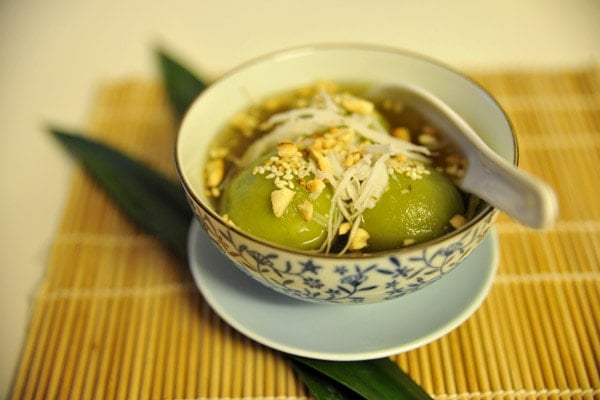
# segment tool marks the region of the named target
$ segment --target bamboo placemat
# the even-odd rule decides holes
[[[500,242],[500,267],[491,292],[481,308],[459,328],[426,346],[391,358],[437,399],[600,398],[600,167],[600,68],[596,66],[573,70],[484,72],[471,75],[495,95],[512,120],[520,142],[520,166],[550,182],[558,193],[562,215],[554,228],[545,232],[530,231],[501,215],[497,225]],[[281,355],[249,340],[225,324],[209,307],[195,287],[185,265],[128,222],[87,176],[76,168],[66,206],[49,258],[46,273],[34,300],[29,329],[12,392],[14,398],[39,398],[270,399],[305,399],[309,396]],[[88,131],[175,177],[171,159],[175,126],[159,84],[145,80],[102,84],[91,107]]]

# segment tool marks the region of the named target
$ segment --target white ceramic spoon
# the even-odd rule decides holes
[[[474,194],[523,224],[536,229],[549,228],[554,222],[558,213],[558,206],[554,191],[546,184],[524,172],[501,157],[489,148],[466,121],[446,104],[432,94],[420,88],[404,84],[395,83],[376,86],[368,90],[367,97],[375,101],[387,99],[398,99],[405,105],[415,109],[432,124],[449,136],[464,153],[467,158],[467,168],[463,177],[455,183],[464,191]]]

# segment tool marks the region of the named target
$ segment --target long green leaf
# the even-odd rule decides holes
[[[305,358],[290,355],[291,360],[309,367],[325,375],[346,386],[367,399],[372,400],[428,400],[432,399],[415,381],[388,358],[360,361],[328,361]]]
[[[206,88],[207,84],[189,69],[184,66],[162,48],[158,48],[156,52],[162,77],[169,99],[177,117],[181,119],[195,98]]]
[[[82,135],[50,127],[50,131],[69,152],[80,161],[85,168],[106,191],[121,209],[135,222],[143,228],[168,244],[178,254],[185,259],[187,252],[186,248],[188,229],[192,214],[181,186],[142,163],[103,143],[87,138]]]
[[[344,386],[302,363],[292,361],[292,365],[297,374],[312,394],[317,400],[360,400],[365,398],[347,388]]]

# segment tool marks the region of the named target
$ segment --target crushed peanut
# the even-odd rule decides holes
[[[411,137],[409,129],[405,127],[397,127],[392,130],[392,136],[402,140],[409,141],[411,140]]]
[[[438,143],[438,139],[433,135],[429,133],[423,133],[419,135],[417,139],[420,144],[429,147],[434,145]]]
[[[416,242],[415,239],[409,238],[408,239],[404,239],[403,242],[403,246],[408,246],[412,245]]]
[[[232,127],[237,129],[246,137],[251,137],[255,130],[258,125],[258,118],[254,115],[247,112],[241,112],[234,116],[231,122]]]
[[[338,234],[340,235],[344,235],[348,233],[351,230],[352,224],[351,222],[344,222],[339,226],[338,230]]]
[[[230,151],[225,147],[214,147],[209,150],[209,156],[211,159],[215,159],[219,158],[224,159]]]
[[[383,101],[382,105],[381,105],[384,110],[395,113],[399,113],[403,111],[405,107],[404,103],[399,100],[395,99],[389,98]]]
[[[216,158],[208,161],[205,168],[205,178],[207,186],[212,189],[219,186],[222,181],[224,177],[225,171],[225,164],[223,158]]]
[[[273,213],[277,218],[282,217],[292,200],[295,194],[294,191],[287,188],[283,188],[275,190],[271,193],[271,201],[272,209]]]
[[[451,218],[449,222],[452,227],[456,229],[460,228],[461,227],[466,223],[466,217],[460,214],[456,214]]]
[[[369,233],[364,229],[363,228],[359,228],[351,240],[349,247],[350,250],[359,250],[364,248],[368,246],[368,240],[370,237]]]
[[[315,160],[320,171],[327,172],[332,172],[332,168],[330,160],[326,157],[319,151],[312,148],[310,148],[310,153],[311,155]]]
[[[326,186],[325,182],[321,179],[317,178],[314,178],[307,182],[306,187],[309,192],[313,194],[319,194],[323,191]]]
[[[312,203],[306,200],[305,201],[297,206],[300,213],[304,221],[308,222],[312,221],[313,217],[314,208]]]
[[[359,98],[348,93],[342,93],[340,101],[342,106],[348,111],[357,113],[362,114],[369,114],[373,112],[375,108],[374,104],[367,100]]]
[[[236,225],[232,219],[230,218],[228,214],[223,214],[225,215],[222,215],[223,220],[230,225],[236,227]]]
[[[456,176],[459,174],[459,170],[458,165],[455,164],[447,166],[444,170],[444,172],[448,175],[452,177]]]
[[[277,147],[278,156],[282,158],[290,158],[299,155],[297,146],[293,143],[289,142],[280,142],[282,143],[277,144],[276,149]]]
[[[283,95],[279,95],[281,96],[277,96],[267,99],[264,104],[264,107],[266,111],[272,113],[284,108],[288,105],[290,100],[289,96]]]
[[[464,175],[466,166],[466,161],[460,157],[456,155],[450,155],[445,158],[446,167],[441,171],[450,177],[456,179],[460,178]]]
[[[361,154],[357,152],[352,152],[354,153],[349,153],[344,160],[344,162],[343,167],[348,168],[355,164],[360,160],[361,156]]]

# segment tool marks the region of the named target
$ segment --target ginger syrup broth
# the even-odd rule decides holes
[[[449,182],[461,177],[465,167],[465,159],[455,146],[439,131],[414,110],[395,100],[388,100],[375,104],[360,96],[367,90],[367,85],[318,82],[313,85],[271,96],[237,113],[217,136],[210,149],[204,172],[208,197],[217,211],[236,226],[242,225],[229,215],[227,205],[235,202],[228,198],[228,191],[234,192],[245,170],[250,169],[247,180],[259,174],[271,182],[272,187],[262,195],[259,202],[270,203],[269,210],[276,215],[271,224],[285,220],[295,228],[276,233],[280,237],[293,231],[313,233],[297,243],[279,243],[291,247],[337,253],[383,250],[408,246],[445,234],[463,225],[474,213],[478,200],[452,185],[459,197],[458,204],[444,215],[445,222],[422,230],[418,224],[398,230],[393,226],[379,226],[394,213],[385,209],[394,207],[397,199],[385,200],[390,188],[401,182],[399,193],[406,194],[419,185],[422,176],[441,175]],[[407,202],[413,209],[395,223],[402,226],[406,220],[424,220],[423,226],[431,225],[424,214],[436,214],[436,210],[413,205],[414,201]],[[365,126],[376,126],[376,132],[366,132],[348,146],[349,140]],[[390,231],[393,238],[378,238],[376,231]],[[429,192],[437,193],[438,189],[424,189],[419,196],[427,196]],[[287,216],[289,208],[298,214],[297,218]],[[287,125],[292,130],[305,131],[298,133],[284,132]],[[246,197],[242,200],[252,204],[257,199]],[[378,215],[372,211],[378,208],[385,210]],[[422,233],[429,228],[437,233]],[[383,176],[382,168],[388,171],[388,176]],[[254,190],[244,186],[244,193]],[[342,115],[338,121],[331,115]],[[412,163],[412,157],[421,161]],[[261,236],[260,230],[252,233]]]

